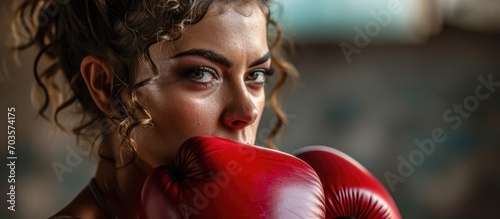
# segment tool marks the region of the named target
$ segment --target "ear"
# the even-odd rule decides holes
[[[102,112],[107,113],[109,106],[111,98],[111,94],[113,86],[113,82],[114,74],[108,63],[101,59],[94,56],[89,55],[84,58],[81,63],[80,70],[82,76],[86,84],[90,94],[93,100]]]

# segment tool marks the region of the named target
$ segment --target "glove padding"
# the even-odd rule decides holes
[[[202,136],[189,139],[180,147],[173,162],[169,164],[155,168],[147,178],[144,184],[141,196],[141,219],[214,218],[287,218],[325,218],[324,196],[322,185],[315,171],[303,161],[293,156],[269,149],[243,144],[225,139],[214,137]]]
[[[323,185],[325,196],[326,218],[330,219],[335,218],[377,219],[401,219],[397,206],[387,191],[375,177],[365,168],[359,163],[347,155],[335,149],[323,146],[310,146],[301,149],[295,152],[296,156],[309,164],[316,172],[320,178]]]

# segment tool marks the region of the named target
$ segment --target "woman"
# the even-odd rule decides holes
[[[280,75],[270,93],[270,105],[280,119],[266,140],[268,147],[273,147],[272,139],[282,129],[285,122],[284,114],[278,107],[279,91],[290,76],[295,74],[294,68],[282,58],[279,51],[280,37],[279,27],[270,19],[269,1],[265,0],[242,1],[162,0],[95,0],[27,0],[18,7],[13,33],[27,33],[18,35],[18,39],[26,38],[28,42],[19,42],[17,51],[37,45],[40,49],[34,67],[39,70],[42,59],[49,63],[41,70],[35,72],[41,104],[39,113],[45,118],[50,118],[63,129],[58,119],[59,113],[72,106],[82,111],[79,115],[80,122],[72,129],[78,140],[84,138],[95,148],[100,159],[94,179],[75,199],[54,216],[56,217],[97,218],[115,217],[122,218],[137,218],[141,186],[150,170],[172,159],[178,147],[188,138],[199,135],[209,135],[218,136],[254,145],[258,125],[266,100],[264,88],[267,78],[273,74],[273,65]],[[268,37],[268,25],[275,26],[276,37]],[[71,92],[65,91],[68,86]]]

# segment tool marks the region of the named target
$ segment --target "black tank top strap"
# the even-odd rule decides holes
[[[106,203],[103,197],[102,193],[96,183],[95,178],[92,178],[89,184],[89,187],[91,191],[94,198],[100,207],[102,211],[106,214],[107,218],[112,219],[117,219],[119,218],[115,215],[113,213]]]

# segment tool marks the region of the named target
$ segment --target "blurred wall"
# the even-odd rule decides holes
[[[285,101],[286,112],[290,117],[290,124],[281,141],[282,150],[291,152],[303,146],[312,144],[329,145],[352,156],[368,168],[392,194],[405,218],[500,218],[500,173],[496,168],[500,163],[500,60],[500,34],[478,33],[447,27],[436,37],[421,45],[377,46],[368,46],[348,64],[337,44],[300,45],[292,59],[301,73],[301,84]],[[491,79],[497,84],[489,90],[483,86],[483,82]],[[476,99],[476,88],[481,85],[480,94],[489,96],[484,100]],[[460,115],[459,105],[462,105],[464,116]],[[391,173],[403,178],[395,179]]]

